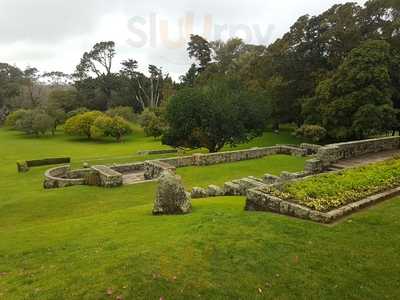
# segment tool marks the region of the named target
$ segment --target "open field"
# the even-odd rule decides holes
[[[83,141],[59,136],[35,139],[0,129],[0,299],[115,299],[121,295],[125,299],[290,299],[397,299],[400,286],[400,244],[399,229],[400,199],[391,200],[355,215],[333,228],[269,213],[251,213],[243,211],[245,198],[233,197],[193,200],[193,214],[184,216],[152,217],[151,212],[156,184],[150,183],[124,187],[112,190],[86,186],[55,190],[43,190],[41,185],[45,168],[35,168],[24,174],[17,174],[15,161],[53,156],[71,156],[77,166],[83,161],[102,163],[142,160],[150,158],[134,154],[140,150],[165,148],[159,142],[145,136],[138,130],[122,144]],[[302,170],[304,160],[300,158],[274,156],[259,160],[234,163],[241,167],[233,169],[230,165],[177,169],[187,186],[200,186],[248,175],[259,175],[269,172],[276,174],[284,170],[293,171]],[[278,144],[299,142],[287,132],[279,135],[269,133],[240,148]]]

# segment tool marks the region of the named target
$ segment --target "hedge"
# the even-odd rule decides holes
[[[30,167],[36,167],[50,165],[70,163],[72,158],[66,157],[63,158],[49,158],[37,160],[33,160],[21,161],[17,162],[17,166],[18,172],[24,172],[28,171]]]

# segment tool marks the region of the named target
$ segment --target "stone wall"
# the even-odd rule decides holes
[[[110,168],[106,166],[101,165],[99,166],[92,166],[91,169],[97,173],[100,179],[100,186],[108,188],[111,188],[120,186],[124,183],[123,182],[122,174],[118,172],[113,170]]]
[[[45,175],[45,182],[46,188],[66,186],[70,185],[87,184],[87,177],[90,175],[95,176],[96,174],[100,177],[99,181],[101,186],[114,187],[122,184],[122,174],[128,174],[143,171],[146,180],[151,180],[159,178],[164,171],[169,171],[175,174],[176,168],[195,166],[204,166],[242,161],[246,160],[257,159],[267,156],[281,154],[297,156],[306,156],[308,152],[307,149],[286,145],[277,145],[277,146],[235,151],[206,154],[195,154],[191,156],[180,156],[169,158],[148,161],[124,164],[116,164],[109,166],[96,166],[85,169],[71,171],[67,165],[68,170],[63,168],[59,169],[57,168],[49,170]],[[61,174],[52,174],[59,172]],[[93,171],[97,172],[94,175]]]
[[[325,167],[344,159],[349,159],[361,156],[367,154],[374,153],[391,150],[400,149],[400,137],[398,136],[396,137],[390,137],[357,141],[343,143],[331,144],[326,146],[319,149],[317,155],[317,159],[321,160]]]
[[[47,165],[68,164],[71,162],[71,158],[67,157],[62,157],[64,158],[50,158],[34,160],[21,161],[17,162],[17,171],[20,172],[28,172],[30,168],[34,167],[47,166]]]
[[[122,174],[119,173],[105,166],[94,166],[90,168],[86,169],[71,170],[69,165],[53,168],[45,172],[45,179],[43,185],[45,189],[61,188],[72,186],[83,185],[87,185],[89,176],[97,176],[99,180],[98,186],[109,187],[116,187],[122,185]]]
[[[315,144],[303,143],[300,146],[300,148],[307,150],[308,153],[306,154],[311,155],[316,154],[323,146]]]
[[[150,180],[158,178],[163,174],[161,173],[168,171],[173,174],[177,173],[176,172],[176,168],[173,166],[164,162],[158,161],[146,161],[144,164],[144,177],[146,180]]]
[[[254,188],[248,191],[247,196],[245,210],[250,211],[259,211],[272,212],[321,223],[329,224],[338,220],[354,212],[372,205],[384,200],[391,198],[400,194],[400,188],[397,188],[374,195],[371,196],[364,199],[327,212],[320,212],[292,202],[286,201],[268,194],[261,189]]]
[[[227,163],[236,162],[245,160],[258,159],[267,156],[280,154],[298,156],[307,156],[307,150],[298,147],[282,145],[278,145],[272,147],[256,148],[245,150],[234,151],[224,152],[205,154],[194,154],[191,156],[186,156],[163,159],[156,160],[173,166],[177,168],[183,167],[194,166],[203,166]]]
[[[122,174],[134,173],[135,172],[144,170],[144,164],[143,162],[139,162],[137,163],[119,164],[115,164],[108,167],[113,170]]]
[[[169,154],[173,154],[178,153],[178,150],[176,149],[165,149],[163,150],[148,150],[140,151],[139,150],[138,155],[152,155]]]
[[[193,199],[202,198],[216,197],[223,196],[246,196],[248,191],[254,188],[260,188],[267,187],[272,185],[277,186],[289,181],[298,180],[311,175],[310,173],[302,172],[293,173],[284,171],[279,176],[275,176],[270,174],[266,174],[261,178],[250,176],[228,182],[225,182],[223,188],[215,185],[210,185],[206,188],[194,187],[191,192],[191,196]]]
[[[45,189],[58,188],[80,185],[84,185],[86,182],[85,178],[71,178],[70,173],[70,167],[71,166],[67,165],[65,166],[57,167],[46,171],[45,176],[44,184],[43,185]]]

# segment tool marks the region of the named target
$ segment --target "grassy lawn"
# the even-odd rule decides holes
[[[305,158],[288,156],[286,155],[277,155],[273,156],[270,156],[260,159],[237,162],[225,164],[197,167],[187,167],[177,169],[177,173],[181,176],[186,187],[191,188],[195,186],[206,187],[211,184],[218,185],[222,187],[225,182],[236,179],[240,179],[247,176],[251,176],[262,177],[264,174],[269,173],[273,175],[279,175],[283,170],[286,171],[295,172],[304,170]]]
[[[243,211],[245,198],[239,197],[193,200],[194,213],[184,216],[154,217],[150,214],[156,186],[153,182],[110,190],[92,187],[78,187],[46,191],[41,188],[44,168],[36,168],[25,174],[16,174],[15,160],[41,158],[47,156],[71,156],[77,165],[84,160],[105,163],[115,161],[112,157],[118,155],[120,162],[148,159],[134,154],[139,150],[163,148],[158,141],[144,137],[140,130],[122,144],[80,141],[64,137],[60,134],[53,138],[32,139],[0,128],[0,299],[116,299],[120,294],[125,299],[254,299],[397,299],[400,286],[400,236],[400,199],[396,199],[355,215],[333,228],[269,213],[251,213]],[[302,166],[302,160],[291,161],[286,157],[277,156],[260,160],[232,164],[240,167],[225,166],[181,169],[186,184],[202,186],[222,180],[269,172],[274,173]],[[246,147],[265,146],[280,143],[300,142],[284,131],[280,136],[268,133]]]

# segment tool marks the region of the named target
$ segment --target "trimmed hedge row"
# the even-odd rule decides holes
[[[303,180],[288,183],[278,188],[271,188],[269,193],[283,200],[300,204],[321,212],[326,212],[340,207],[350,203],[356,202],[372,195],[400,186],[400,159],[393,159],[387,161],[356,168],[349,169],[335,173],[325,174],[307,178]]]
[[[63,157],[65,158],[49,158],[37,160],[33,160],[21,161],[17,162],[17,166],[18,172],[25,172],[29,171],[29,168],[49,165],[64,164],[68,164],[71,162],[71,158],[67,157]]]

